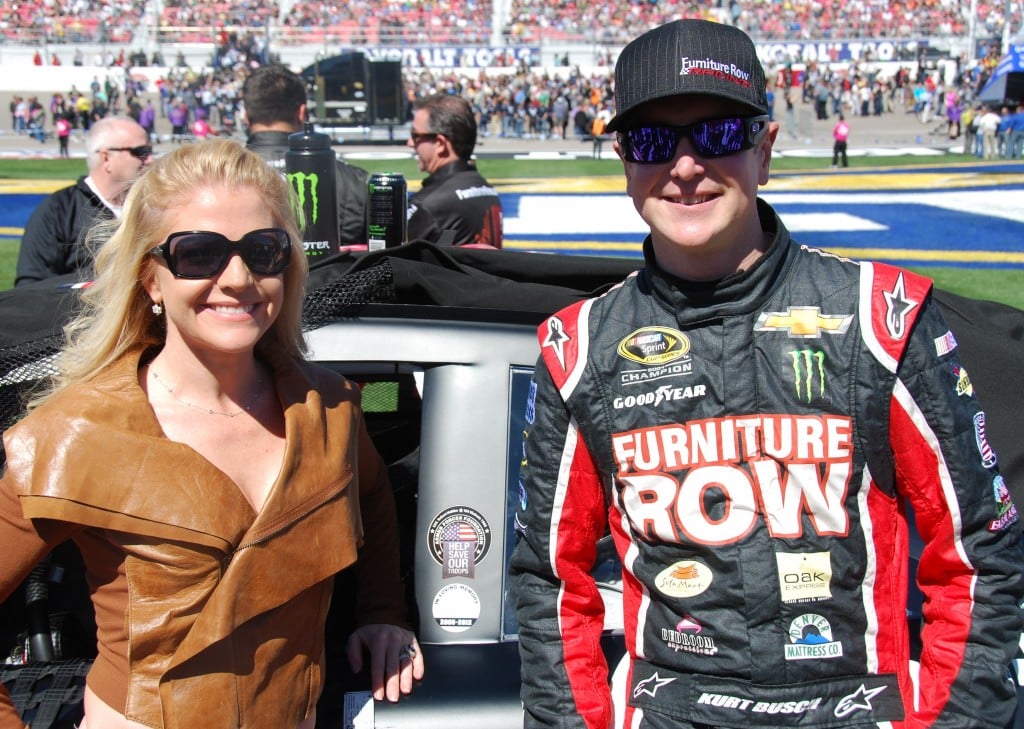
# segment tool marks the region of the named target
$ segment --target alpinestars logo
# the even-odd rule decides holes
[[[891,337],[896,340],[901,340],[906,334],[906,325],[908,316],[912,310],[918,306],[918,302],[907,297],[904,276],[900,273],[895,283],[892,291],[884,291],[883,294],[886,306],[886,326]]]
[[[824,398],[826,377],[824,366],[826,356],[822,350],[810,349],[803,349],[789,352],[793,369],[795,392],[797,399],[810,403],[815,395]]]
[[[566,365],[565,360],[565,343],[571,338],[564,332],[564,325],[560,319],[556,317],[551,317],[548,321],[548,333],[542,345],[545,348],[552,348],[560,365],[564,371]]]
[[[870,712],[874,709],[870,701],[885,690],[887,686],[880,686],[869,689],[862,684],[856,692],[840,699],[833,713],[838,718],[843,718],[856,711],[866,711]]]
[[[637,683],[632,694],[634,699],[638,698],[641,694],[646,694],[655,699],[658,689],[676,680],[674,677],[666,678],[661,678],[657,671],[653,675]]]
[[[717,76],[736,83],[745,87],[751,87],[750,74],[732,64],[719,62],[710,58],[698,59],[693,59],[683,56],[681,60],[681,69],[679,75],[684,76],[692,74]]]
[[[298,200],[298,205],[303,211],[310,210],[311,222],[315,224],[318,220],[318,198],[319,176],[315,173],[296,172],[287,174],[289,181],[296,193]],[[309,207],[307,207],[306,192],[307,182],[309,189]]]

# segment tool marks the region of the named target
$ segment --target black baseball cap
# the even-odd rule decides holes
[[[739,102],[755,114],[768,114],[764,71],[752,40],[739,28],[706,20],[684,19],[662,25],[633,40],[621,52],[615,67],[615,89],[616,115],[607,126],[608,131],[618,131],[625,127],[631,111],[644,103],[661,98],[680,95],[711,95]]]

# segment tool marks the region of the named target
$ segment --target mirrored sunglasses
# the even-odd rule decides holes
[[[768,115],[760,115],[749,117],[729,117],[705,120],[682,126],[658,125],[638,126],[620,131],[618,137],[625,159],[630,162],[642,164],[655,164],[668,162],[675,157],[679,141],[685,137],[690,140],[697,155],[708,158],[717,158],[731,155],[754,146],[768,126]]]
[[[161,256],[166,262],[171,273],[177,278],[194,279],[212,278],[223,271],[233,253],[237,251],[249,270],[255,275],[276,275],[284,271],[290,260],[291,241],[287,231],[277,228],[263,228],[246,233],[240,240],[234,241],[219,233],[207,231],[189,231],[172,233],[162,244],[152,249],[151,254]]]

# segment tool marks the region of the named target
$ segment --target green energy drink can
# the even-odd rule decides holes
[[[407,184],[403,176],[398,173],[373,173],[368,180],[368,224],[367,235],[368,249],[372,251],[399,246],[407,242],[407,213],[408,209]]]

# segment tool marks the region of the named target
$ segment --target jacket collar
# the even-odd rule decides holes
[[[755,310],[772,292],[791,262],[790,252],[793,242],[788,231],[773,209],[759,198],[757,204],[762,229],[772,236],[767,250],[750,268],[715,281],[699,282],[679,278],[661,268],[655,257],[651,237],[647,237],[643,243],[644,267],[640,272],[640,286],[653,292],[661,302],[675,310],[681,322],[735,314]]]
[[[462,159],[456,158],[455,160],[437,169],[423,181],[422,186],[425,187],[440,184],[449,179],[462,172],[476,170],[475,166],[471,163]]]
[[[290,133],[282,131],[269,130],[251,133],[248,137],[246,143],[247,148],[260,152],[271,152],[281,154],[287,153],[289,146],[289,139]]]
[[[137,380],[141,351],[130,352],[93,380],[67,388],[6,433],[9,472],[27,517],[46,517],[151,536],[195,542],[228,552],[278,526],[283,515],[300,505],[322,498],[323,481],[294,481],[300,466],[332,455],[323,451],[326,410],[354,405],[340,399],[328,402],[308,376],[309,368],[280,357],[271,362],[278,395],[285,413],[286,449],[281,470],[258,516],[230,478],[190,447],[166,438]],[[204,504],[203,508],[182,509],[180,504]]]

